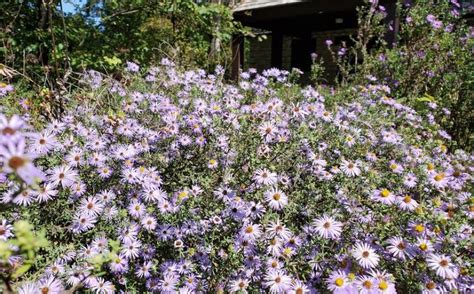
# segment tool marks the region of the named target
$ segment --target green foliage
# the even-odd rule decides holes
[[[474,43],[470,30],[457,7],[448,1],[421,0],[409,6],[398,6],[397,13],[400,19],[400,29],[395,46],[391,46],[383,39],[387,32],[384,13],[376,7],[369,4],[359,9],[359,30],[357,36],[354,36],[355,45],[347,50],[348,54],[342,55],[333,52],[333,56],[339,67],[342,83],[367,83],[382,82],[392,89],[391,95],[419,111],[426,113],[431,112],[434,119],[441,123],[454,140],[452,144],[470,150],[474,144],[472,120],[474,120],[473,78],[474,66],[472,55]]]
[[[177,0],[155,1],[149,0],[89,1],[75,13],[65,15],[59,0],[45,2],[29,0],[12,0],[0,3],[0,11],[2,11],[0,37],[4,41],[0,46],[0,62],[29,76],[37,83],[55,89],[60,87],[54,82],[55,78],[63,78],[68,71],[79,71],[86,68],[104,71],[116,71],[126,60],[144,64],[156,62],[166,56],[177,63],[206,68],[212,68],[219,64],[228,64],[230,60],[230,41],[233,34],[245,31],[241,24],[233,20],[231,9],[223,4],[202,2],[198,4],[191,0]]]
[[[15,280],[27,273],[34,265],[38,253],[42,248],[46,248],[48,244],[44,231],[37,233],[33,232],[33,226],[24,220],[19,220],[14,225],[15,237],[6,241],[0,240],[0,278],[4,281],[7,293],[11,290],[9,285],[10,281]],[[23,261],[19,263],[9,260],[13,255],[22,257]]]
[[[313,57],[313,62],[311,66],[310,76],[311,82],[313,82],[315,84],[319,84],[323,81],[324,81],[323,77],[325,72],[324,61],[322,58],[318,60],[316,60],[316,55],[314,59]]]

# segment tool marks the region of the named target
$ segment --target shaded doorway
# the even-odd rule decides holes
[[[311,53],[316,52],[316,40],[312,38],[310,34],[307,35],[293,38],[291,44],[291,68],[297,68],[305,72],[305,73],[310,71],[312,62],[311,57]]]

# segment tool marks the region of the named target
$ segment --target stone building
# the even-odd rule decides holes
[[[336,69],[326,45],[325,41],[329,39],[337,46],[343,42],[350,43],[350,36],[356,32],[357,26],[357,16],[356,7],[362,4],[362,0],[243,0],[236,7],[234,11],[235,18],[247,26],[254,28],[256,33],[265,35],[267,39],[247,38],[248,50],[244,50],[244,41],[240,36],[234,40],[234,71],[240,67],[247,68],[253,67],[260,71],[267,68],[274,67],[285,69],[298,68],[304,71],[309,71],[311,64],[311,53],[316,53],[324,59],[327,72],[329,76],[334,76]],[[398,21],[395,16],[396,0],[379,0],[380,4],[385,6],[388,15],[387,20],[391,22],[393,29],[386,37],[389,42],[393,41],[398,28]]]
[[[266,35],[266,39],[248,38],[244,40],[241,36],[236,36],[233,41],[233,53],[232,76],[238,78],[239,68],[255,68],[260,71],[271,67],[275,67],[289,70],[295,67],[307,72],[311,67],[311,53],[316,53],[324,60],[328,79],[334,77],[337,70],[325,43],[328,39],[332,41],[334,46],[338,46],[343,42],[350,46],[351,40],[349,36],[354,34],[357,30],[357,7],[363,4],[363,0],[241,0],[234,8],[234,17],[245,25],[254,28],[256,34]],[[397,0],[378,0],[379,4],[384,6],[387,14],[386,20],[392,29],[386,34],[385,39],[391,44],[395,41],[399,26],[399,20],[396,14],[396,6]],[[461,5],[472,4],[473,0],[463,0]],[[412,0],[398,0],[408,3]],[[245,43],[248,47],[244,48]]]

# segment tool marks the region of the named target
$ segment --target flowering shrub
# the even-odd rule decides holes
[[[384,39],[385,33],[393,34],[393,24],[387,21],[387,9],[376,0],[369,0],[367,4],[359,9],[359,27],[357,35],[353,37],[354,45],[350,47],[331,47],[332,42],[327,43],[334,60],[339,66],[340,75],[343,82],[365,83],[367,81],[376,81],[391,88],[393,98],[415,109],[428,115],[431,120],[437,120],[453,137],[452,145],[470,150],[474,144],[472,134],[473,106],[473,72],[474,32],[473,27],[466,24],[463,14],[469,12],[467,6],[463,11],[459,0],[441,1],[430,0],[410,1],[401,1],[404,5],[398,5],[397,13],[399,17],[400,25],[394,45],[388,47]]]
[[[373,84],[351,88],[342,94],[354,97],[350,103],[326,106],[336,95],[310,87],[302,88],[288,81],[288,72],[272,69],[258,75],[254,71],[244,72],[238,85],[223,84],[221,68],[211,75],[201,71],[181,71],[165,59],[161,65],[143,73],[131,64],[121,83],[92,71],[84,76],[85,95],[94,96],[97,102],[81,101],[60,119],[49,123],[40,130],[32,130],[26,117],[1,117],[0,124],[3,192],[1,197],[0,240],[9,240],[17,234],[10,224],[24,219],[43,231],[51,246],[43,250],[31,270],[12,286],[20,293],[61,293],[82,288],[98,293],[129,292],[183,293],[228,292],[314,293],[318,292],[355,293],[439,293],[451,291],[468,292],[473,284],[469,239],[472,233],[472,156],[462,151],[447,150],[443,131],[412,109],[390,98],[390,87]],[[3,261],[2,276],[8,276],[22,261],[21,254]]]

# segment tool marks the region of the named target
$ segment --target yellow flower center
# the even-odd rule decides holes
[[[355,277],[356,277],[354,273],[352,273],[352,272],[348,274],[349,281],[350,279],[351,281],[355,279]]]
[[[283,252],[284,255],[288,256],[292,254],[292,249],[290,247],[286,247]]]
[[[410,203],[412,199],[411,196],[407,195],[405,196],[403,201],[406,203]]]
[[[394,163],[393,162],[390,166],[391,169],[394,170],[398,167],[398,165]]]
[[[26,164],[26,160],[25,160],[21,157],[17,156],[13,156],[9,159],[8,164],[8,165],[11,169],[16,170],[22,167]]]
[[[368,280],[367,280],[362,283],[363,287],[367,289],[371,289],[372,287],[372,282]]]
[[[440,181],[444,179],[445,178],[445,174],[443,173],[439,173],[441,174],[438,174],[434,177],[435,181],[439,182]]]
[[[440,266],[445,267],[447,267],[449,263],[448,261],[443,259],[444,260],[442,260],[439,262]]]
[[[335,284],[339,287],[341,287],[344,283],[344,282],[343,278],[338,278],[335,280]]]
[[[382,280],[379,284],[379,289],[382,290],[386,290],[388,287],[388,285],[386,281]]]
[[[388,197],[390,195],[390,191],[387,189],[383,189],[380,193],[381,196],[384,197]]]
[[[419,234],[420,233],[424,231],[424,226],[421,224],[419,224],[415,226],[415,232],[416,230]]]
[[[7,126],[8,127],[6,127],[2,130],[2,134],[5,135],[14,135],[16,132],[16,130],[12,128]]]
[[[178,195],[179,199],[182,199],[188,196],[188,192],[186,191],[181,191]]]
[[[281,199],[281,195],[279,193],[275,193],[273,196],[273,198],[275,201],[279,201]]]
[[[427,250],[428,247],[426,243],[421,243],[419,246],[420,250],[424,251]]]
[[[436,283],[435,283],[432,281],[428,282],[426,285],[426,287],[428,290],[432,290],[436,288]]]

